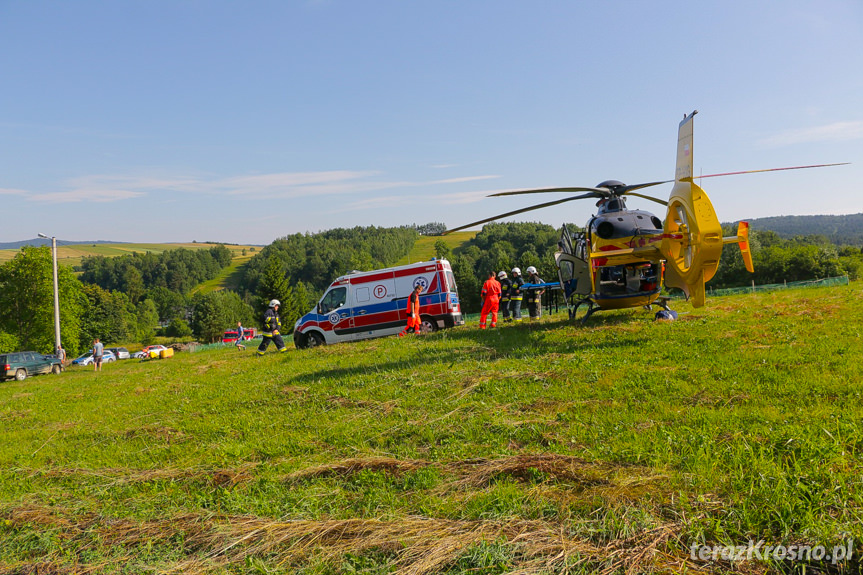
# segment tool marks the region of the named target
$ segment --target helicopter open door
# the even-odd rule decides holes
[[[561,231],[561,237],[558,243],[558,250],[555,254],[555,259],[558,270],[561,287],[565,295],[565,300],[569,304],[572,295],[586,296],[590,294],[592,290],[589,259],[586,252],[586,242],[583,233],[579,233],[574,242],[565,224]]]

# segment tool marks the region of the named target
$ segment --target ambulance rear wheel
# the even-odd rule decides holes
[[[420,333],[432,333],[437,331],[438,327],[436,322],[431,318],[427,316],[422,316],[421,318]]]

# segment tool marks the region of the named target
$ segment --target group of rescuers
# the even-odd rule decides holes
[[[521,311],[522,304],[526,299],[530,320],[538,320],[541,316],[541,297],[545,290],[536,286],[544,283],[534,266],[529,266],[527,269],[528,277],[527,283],[522,277],[520,268],[516,267],[511,270],[512,280],[504,270],[498,273],[490,271],[481,289],[482,305],[479,328],[486,329],[488,316],[491,315],[491,328],[497,327],[499,310],[503,313],[504,321],[522,321]],[[419,312],[419,296],[423,286],[417,285],[408,298],[407,309],[408,318],[406,328],[398,335],[401,337],[409,333],[420,333],[421,323]]]
[[[522,277],[520,268],[516,267],[511,270],[511,279],[504,270],[497,273],[490,271],[481,291],[483,302],[479,325],[480,329],[486,329],[488,316],[491,315],[491,327],[496,328],[499,309],[503,314],[503,318],[505,322],[522,320],[521,310],[523,302],[526,302],[530,320],[538,320],[541,316],[541,297],[546,290],[537,286],[546,283],[539,277],[537,269],[533,266],[529,266],[526,271],[528,275],[527,281]]]
[[[503,312],[504,321],[522,321],[521,309],[523,300],[526,300],[530,319],[535,320],[541,318],[541,299],[544,289],[524,286],[533,286],[544,283],[534,266],[527,267],[528,279],[527,283],[522,277],[520,268],[516,267],[511,270],[512,280],[504,270],[496,274],[492,271],[483,285],[481,292],[483,303],[479,328],[486,329],[488,316],[491,315],[491,327],[496,328],[499,310]],[[278,315],[279,301],[273,298],[264,314],[263,319],[262,340],[256,351],[259,356],[264,354],[272,341],[279,352],[287,351],[281,332],[281,323]],[[398,336],[403,336],[408,333],[419,333],[421,328],[419,296],[423,286],[418,284],[407,299],[407,326]],[[242,337],[242,327],[238,324],[239,333],[237,343],[238,348],[246,349],[241,345]]]
[[[503,312],[504,321],[522,321],[521,310],[522,304],[526,299],[530,320],[538,320],[541,316],[541,296],[546,290],[535,286],[544,283],[534,266],[527,267],[528,278],[527,282],[522,278],[520,269],[516,267],[511,270],[512,280],[504,270],[498,273],[490,271],[481,289],[482,307],[479,329],[486,329],[488,316],[491,315],[491,328],[497,327],[499,310]],[[419,312],[419,296],[423,286],[417,285],[408,298],[407,307],[408,318],[406,328],[398,335],[401,337],[409,333],[420,333],[421,323]]]

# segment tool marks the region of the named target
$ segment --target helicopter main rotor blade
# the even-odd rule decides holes
[[[458,231],[481,224],[487,223],[492,221],[526,212],[543,208],[579,199],[597,197],[592,193],[581,195],[544,203],[521,209],[501,214],[445,231],[443,235]]]
[[[601,195],[601,197],[606,197],[611,194],[606,188],[586,187],[567,187],[565,188],[552,188],[532,189],[502,192],[491,194],[487,197],[496,197],[516,195],[541,193],[556,192],[572,193],[573,192],[590,192]],[[581,197],[599,197],[597,196],[586,196]]]
[[[669,202],[654,197],[642,194],[631,192],[625,192],[624,196],[625,195],[629,195],[638,197],[646,199],[667,206]]]
[[[849,161],[844,163],[838,163],[815,165],[800,166],[779,168],[755,170],[712,174],[706,175],[696,176],[692,179],[710,178],[715,177],[736,175],[747,174],[780,171],[814,168],[839,166],[844,165],[850,165]]]
[[[621,194],[625,194],[629,193],[634,190],[650,187],[663,184],[674,182],[674,180],[668,180],[662,181],[653,182],[631,185],[626,185],[621,188],[615,190],[615,192]]]

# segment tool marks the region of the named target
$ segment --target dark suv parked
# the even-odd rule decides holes
[[[20,381],[31,375],[45,374],[49,373],[58,374],[62,371],[62,366],[60,361],[56,356],[50,355],[44,355],[36,352],[28,351],[16,352],[0,354],[0,379],[5,380],[13,378]]]

